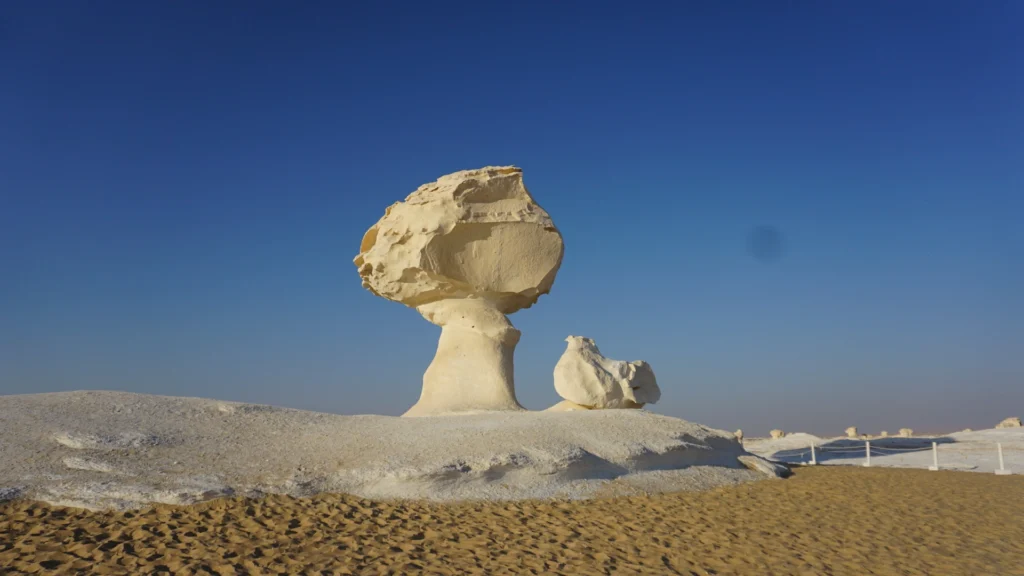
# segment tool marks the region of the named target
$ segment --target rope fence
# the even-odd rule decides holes
[[[851,445],[837,446],[818,446],[812,443],[807,450],[796,452],[786,451],[785,459],[799,459],[801,464],[810,465],[818,465],[817,454],[833,454],[849,456],[863,455],[865,460],[862,466],[871,467],[871,456],[899,456],[930,451],[932,455],[932,465],[927,468],[934,471],[940,470],[938,443],[933,441],[930,446],[925,445],[905,447],[891,446],[872,446],[871,440],[866,440],[863,447]],[[998,475],[1011,475],[1011,470],[1005,468],[1003,452],[1001,443],[995,442],[999,466],[994,473]],[[809,461],[803,461],[805,456],[810,456]]]

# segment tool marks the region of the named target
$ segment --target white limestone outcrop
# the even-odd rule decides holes
[[[850,427],[845,430],[845,434],[846,434],[848,438],[857,438],[859,437],[858,430],[856,427]]]
[[[783,430],[779,429],[774,429],[770,431],[770,437],[773,439],[779,439],[783,438],[787,435]]]
[[[405,413],[406,417],[487,410],[522,410],[514,391],[513,354],[521,333],[504,316],[534,304],[541,295],[550,291],[563,256],[563,240],[548,214],[535,202],[523,184],[521,169],[510,166],[455,172],[420,187],[404,200],[388,207],[383,218],[366,232],[354,261],[366,289],[379,296],[413,307],[426,319],[442,328],[436,355],[424,375],[420,400]]]
[[[792,471],[786,466],[780,463],[771,461],[755,454],[747,454],[738,457],[738,461],[747,468],[761,473],[773,478],[785,478],[791,475]]]
[[[1011,417],[1005,419],[995,426],[997,429],[1016,428],[1022,427],[1022,420],[1018,417]]]
[[[365,498],[447,501],[585,498],[640,491],[650,493],[712,488],[763,477],[747,470],[738,458],[749,455],[728,432],[642,410],[595,410],[577,414],[513,411],[419,418],[366,415],[346,416],[214,400],[111,392],[89,391],[0,396],[0,500],[23,498],[59,505],[92,508],[135,509],[154,503],[179,505],[223,497],[256,497],[272,493],[306,497],[325,492],[350,494]]]
[[[607,409],[640,408],[646,404],[658,402],[661,394],[654,373],[649,364],[643,361],[625,362],[604,357],[592,339],[579,336],[570,336],[566,339],[567,348],[554,368],[554,384],[556,392],[566,400],[548,409],[554,411],[563,411],[585,409]]]

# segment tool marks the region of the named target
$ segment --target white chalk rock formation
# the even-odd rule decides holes
[[[909,428],[900,428],[899,433],[900,437],[903,437],[908,438],[912,436],[913,436],[913,430]]]
[[[787,435],[786,434],[783,430],[778,429],[774,429],[770,431],[770,435],[772,439],[779,439],[783,438]]]
[[[880,433],[880,437],[885,438],[889,436],[889,433],[886,431],[881,431]]]
[[[742,429],[737,429],[734,435],[736,437],[737,441],[742,443],[743,439],[743,433]]]
[[[786,466],[780,463],[770,461],[760,456],[752,454],[738,456],[738,461],[747,468],[764,474],[770,477],[777,478],[785,478],[791,475],[792,471]]]
[[[856,427],[850,427],[845,430],[845,432],[848,438],[858,438],[859,436],[858,431]]]
[[[627,362],[605,358],[592,339],[578,336],[569,336],[566,340],[567,348],[557,363],[554,372],[554,385],[557,393],[567,401],[557,404],[548,410],[563,411],[575,409],[606,409],[639,408],[648,403],[656,403],[660,398],[660,390],[650,365],[643,361]]]
[[[530,306],[550,290],[563,257],[563,240],[548,214],[533,200],[523,183],[521,169],[509,166],[456,172],[420,187],[403,201],[391,205],[380,220],[363,236],[359,254],[354,260],[365,287],[376,295],[413,307],[442,330],[436,355],[424,375],[421,398],[405,415],[416,416],[486,410],[521,410],[514,391],[513,354],[521,333],[504,316]]]
[[[1018,428],[1022,427],[1022,420],[1018,417],[1011,417],[1005,419],[995,426],[997,429],[1014,428]]]
[[[739,458],[749,455],[730,433],[643,410],[596,410],[573,414],[515,411],[418,418],[367,415],[345,416],[205,399],[93,391],[0,396],[0,500],[23,498],[65,506],[124,509],[144,508],[150,503],[181,505],[216,498],[285,494],[307,497],[320,493],[348,493],[362,498],[445,501],[580,498],[641,491],[649,493],[711,488],[762,477],[745,469]],[[8,563],[0,560],[0,574]]]

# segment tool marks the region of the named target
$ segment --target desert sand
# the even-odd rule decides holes
[[[539,574],[894,575],[1024,575],[1024,477],[913,470],[821,467],[799,469],[791,479],[749,483],[707,491],[575,501],[557,500],[456,504],[379,502],[342,495],[221,499],[190,506],[161,505],[133,512],[91,511],[20,501],[0,504],[0,563],[9,573],[118,574]]]

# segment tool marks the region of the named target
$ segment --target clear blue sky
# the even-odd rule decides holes
[[[1024,408],[1024,2],[982,2],[211,2],[5,2],[0,9],[0,394],[86,389],[112,389],[268,403],[342,413],[400,413],[415,401],[440,330],[409,309],[365,292],[351,261],[365,230],[418,185],[455,170],[513,163],[565,236],[566,256],[552,293],[510,319],[524,332],[516,356],[517,391],[523,404],[538,409],[556,402],[551,374],[568,334],[592,336],[610,358],[649,360],[664,392],[655,410],[716,426],[762,434],[773,427],[833,434],[852,424],[866,430],[984,428]],[[771,258],[754,258],[748,242],[760,225],[777,230],[783,245]]]

